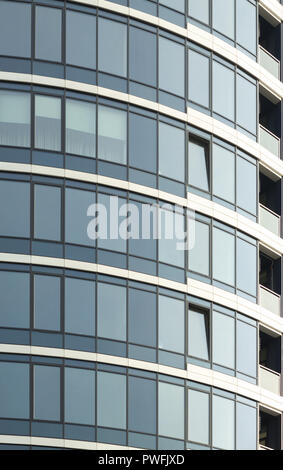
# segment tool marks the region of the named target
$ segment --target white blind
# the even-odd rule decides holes
[[[66,128],[90,134],[95,134],[96,118],[95,110],[96,106],[95,104],[79,101],[71,100],[67,100],[66,107]]]

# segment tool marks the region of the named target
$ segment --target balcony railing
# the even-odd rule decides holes
[[[280,79],[280,61],[277,59],[261,46],[259,48],[259,61],[260,65],[264,68],[270,73],[277,79]]]
[[[278,236],[280,236],[280,216],[275,213],[261,204],[260,203],[259,212],[259,221],[260,225],[270,231],[274,234]]]
[[[261,125],[259,130],[260,132],[260,144],[270,152],[279,158],[280,156],[280,140],[278,137],[268,130]]]
[[[263,388],[273,393],[280,395],[280,378],[281,378],[280,374],[267,368],[263,366],[260,366],[259,371],[259,385]]]
[[[260,286],[260,305],[274,314],[278,316],[280,316],[280,302],[281,298],[280,295],[279,295],[274,292],[263,286]]]

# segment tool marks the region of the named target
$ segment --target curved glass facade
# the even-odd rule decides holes
[[[0,444],[0,450],[81,448],[101,444],[124,448],[194,450],[251,450],[281,447],[280,424],[283,402],[281,395],[281,338],[283,331],[281,300],[281,193],[282,161],[269,151],[267,137],[280,144],[281,131],[279,90],[281,83],[268,75],[259,59],[259,46],[272,47],[271,25],[280,20],[263,16],[261,2],[246,0],[125,0],[88,4],[50,0],[46,2],[0,0]],[[149,222],[145,235],[144,218],[147,214]],[[99,209],[105,217],[97,222]],[[175,230],[168,236],[168,226]]]

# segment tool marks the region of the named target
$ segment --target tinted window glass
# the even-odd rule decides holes
[[[180,181],[184,181],[185,152],[184,137],[184,130],[168,125],[164,123],[160,122],[159,125],[159,174],[165,177],[175,179]]]
[[[237,205],[243,209],[248,211],[255,215],[257,211],[257,167],[246,160],[238,156],[237,161]]]
[[[210,23],[209,22],[209,8],[210,0],[188,0],[188,7],[189,15],[198,20],[206,24]]]
[[[0,1],[0,55],[7,55],[19,57],[30,57],[31,51],[31,6],[26,4],[8,1]]]
[[[30,298],[29,291],[30,277],[28,273],[0,271],[0,287],[1,309],[1,327],[29,328],[30,323],[29,318]]]
[[[217,312],[213,312],[213,362],[222,366],[227,367],[233,369],[235,366],[235,320],[232,318]]]
[[[67,63],[81,67],[94,68],[96,67],[96,17],[91,15],[70,11],[66,11],[66,59]]]
[[[97,377],[97,415],[98,425],[108,427],[124,429],[126,428],[126,377],[118,374],[98,372]]]
[[[237,321],[237,368],[241,373],[246,374],[255,378],[257,374],[257,329],[243,322]]]
[[[237,77],[237,123],[242,127],[248,131],[255,135],[257,126],[257,88],[255,84],[244,78],[238,74]],[[248,108],[249,112],[246,112]]]
[[[185,228],[184,225],[185,223],[184,216],[175,212],[168,210],[160,209],[159,213],[160,227],[159,252],[159,261],[168,264],[178,266],[182,268],[184,267],[184,250],[179,245],[184,242],[184,232]],[[166,227],[170,227],[168,231]]]
[[[60,291],[61,283],[59,277],[50,276],[34,275],[34,328],[42,330],[60,330],[60,316],[61,304]]]
[[[217,228],[213,228],[213,275],[214,279],[229,285],[234,285],[235,281],[235,236],[221,230]]]
[[[130,289],[129,294],[129,341],[137,344],[154,347],[156,346],[156,295],[152,293],[141,291],[134,289]]]
[[[95,333],[95,289],[94,282],[90,281],[72,278],[65,278],[65,331],[76,334],[88,335],[93,336]]]
[[[204,107],[208,108],[210,103],[210,77],[209,79],[210,71],[210,59],[203,55],[192,50],[189,50],[189,72],[188,76],[189,84],[189,100],[190,100]]]
[[[179,439],[183,439],[184,435],[184,388],[170,384],[166,383],[159,382],[159,394],[158,392],[159,400],[159,407],[158,411],[159,423],[159,434],[161,435],[168,436]]]
[[[230,450],[234,449],[235,444],[234,443],[235,433],[234,429],[235,425],[235,405],[233,401],[217,396],[213,396],[213,446],[217,448],[223,449]]]
[[[213,0],[212,5],[213,3],[213,26],[215,29],[229,38],[234,39],[235,33],[235,0]]]
[[[234,71],[215,61],[213,61],[213,111],[232,121],[234,120],[235,108],[235,73]],[[223,11],[223,15],[225,12],[225,19],[227,17],[226,6]],[[225,87],[223,87],[223,83],[225,83]]]
[[[237,450],[257,450],[257,412],[256,408],[249,407],[241,403],[237,403],[237,410],[236,414],[237,418]]]
[[[37,6],[36,9],[35,36],[35,57],[39,59],[61,62],[61,40],[62,14],[60,9]]]
[[[243,240],[238,238],[237,241],[237,288],[253,296],[256,296],[257,288],[257,250],[256,246],[252,245],[247,242]]]
[[[180,300],[175,299],[163,296],[159,296],[159,348],[172,351],[182,353],[184,352],[184,302]]]
[[[194,245],[189,251],[189,269],[205,276],[208,276],[210,272],[210,229],[209,225],[196,221],[195,224],[195,240]]]
[[[0,90],[0,145],[26,147],[30,147],[30,94],[5,90]]]
[[[75,189],[71,189],[67,188],[65,192],[66,201],[65,202],[65,237],[67,242],[85,245],[92,245],[93,241],[88,237],[87,233],[87,229],[89,221],[89,217],[87,217],[87,211],[89,206],[95,202],[95,195],[91,192],[87,191],[83,191]]]
[[[188,176],[189,184],[201,190],[205,191],[209,191],[209,163],[208,158],[209,148],[208,144],[196,140],[190,139],[188,151],[189,155],[189,163],[188,170],[189,174]]]
[[[40,239],[45,239],[57,241],[61,240],[61,188],[51,186],[35,185],[34,192],[34,237]]]
[[[121,23],[102,18],[99,18],[99,26],[98,35],[99,47],[98,56],[99,70],[105,72],[116,75],[126,76],[127,72],[127,26]]]
[[[203,444],[209,444],[209,408],[210,410],[209,401],[209,394],[193,390],[189,390],[188,393],[188,434],[189,440]]]
[[[256,5],[252,4],[249,0],[236,0],[237,20],[237,42],[243,47],[249,51],[256,56],[257,38],[257,12]]]
[[[30,237],[30,185],[27,183],[8,181],[0,181],[0,218],[1,222],[0,233],[2,236],[17,237]]]
[[[156,121],[148,118],[131,113],[130,115],[129,128],[129,161],[131,166],[147,171],[156,172],[157,133],[157,128]]]
[[[117,234],[115,234],[112,225],[111,228],[112,234],[110,234],[111,215],[111,211],[110,207],[113,203],[114,207],[117,203],[118,210],[121,215],[122,206],[126,203],[126,200],[122,198],[118,198],[118,203],[116,197],[111,196],[104,194],[100,193],[98,196],[98,203],[102,205],[103,208],[102,213],[105,213],[105,217],[107,217],[107,221],[106,236],[100,236],[99,232],[98,243],[99,248],[102,248],[115,251],[122,252],[126,252],[127,248],[127,239],[126,241],[127,234],[123,228],[122,223],[119,227],[119,230],[117,230]],[[118,221],[121,222],[122,218],[118,219]],[[126,227],[124,224],[124,228]]]
[[[90,425],[95,425],[95,372],[90,370],[67,368],[65,370],[65,421],[67,422]]]
[[[130,238],[128,243],[129,249],[129,253],[138,256],[154,260],[156,260],[157,254],[157,241],[154,237],[154,232],[156,228],[157,224],[157,212],[156,208],[152,205],[144,204],[134,201],[133,202],[133,214],[137,213],[139,224],[134,226],[138,235],[139,233],[139,238]],[[148,231],[146,238],[143,234],[143,230]],[[143,220],[143,214],[146,221],[149,220],[148,225]],[[129,211],[130,213],[132,208],[128,206]],[[152,209],[151,215],[149,214]]]
[[[160,88],[175,94],[183,96],[184,94],[184,46],[176,43],[170,40],[160,37],[159,40],[159,86]]]
[[[235,154],[232,152],[218,145],[214,144],[213,147],[213,194],[220,198],[225,200],[231,203],[235,203]]]
[[[37,95],[35,98],[35,147],[46,150],[61,151],[61,99],[47,96]]]
[[[108,284],[98,283],[98,336],[122,341],[126,341],[126,288]]]
[[[3,418],[29,419],[29,365],[10,362],[0,362],[0,387],[1,391],[0,410],[0,416]]]
[[[136,28],[130,26],[129,58],[130,64],[130,78],[152,86],[156,86],[156,47],[157,43],[155,34]]]
[[[189,355],[205,360],[209,360],[209,340],[208,317],[208,312],[198,311],[192,308],[189,310],[188,333],[188,351]]]
[[[53,421],[60,421],[60,367],[40,366],[36,365],[34,368],[34,419]]]
[[[98,129],[98,158],[120,164],[127,164],[127,112],[104,106],[99,106]]]
[[[96,149],[96,108],[95,104],[74,100],[66,99],[66,152],[84,156],[95,157],[96,152],[95,147]]]
[[[129,428],[133,431],[155,434],[156,432],[156,384],[154,381],[133,377],[129,377]]]

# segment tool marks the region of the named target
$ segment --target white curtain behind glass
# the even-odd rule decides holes
[[[26,93],[17,92],[5,90],[0,90],[0,145],[26,147],[30,146],[30,95]]]
[[[120,164],[126,164],[127,162],[126,150],[127,132],[127,112],[104,106],[99,106],[98,125],[98,158]]]

